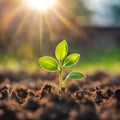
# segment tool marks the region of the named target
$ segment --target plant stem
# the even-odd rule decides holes
[[[60,61],[59,66],[59,88],[60,86],[59,90],[60,88],[60,93],[62,93],[62,86],[63,88],[62,81],[63,83],[62,76],[62,72],[63,68],[62,67],[62,63]]]
[[[63,73],[59,72],[59,86],[60,94],[62,91],[62,74]]]

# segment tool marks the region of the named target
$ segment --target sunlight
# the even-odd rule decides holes
[[[62,27],[66,27],[64,28],[70,30],[74,29],[74,33],[81,36],[84,36],[84,34],[74,22],[73,22],[75,17],[74,13],[70,11],[66,7],[63,0],[63,2],[62,2],[55,0],[34,0],[36,1],[30,0],[25,0],[23,4],[14,4],[14,7],[12,8],[6,9],[6,14],[3,14],[0,21],[1,21],[3,27],[1,27],[5,30],[9,30],[11,29],[15,31],[13,36],[11,37],[17,42],[18,38],[21,45],[22,41],[19,40],[25,39],[29,40],[29,42],[32,46],[32,44],[38,46],[39,50],[38,51],[36,50],[38,52],[41,54],[42,54],[43,50],[47,48],[43,47],[45,46],[47,42],[45,41],[50,40],[50,43],[54,43],[54,41],[56,41],[63,31]],[[37,40],[36,41],[36,42],[33,41]],[[32,49],[37,49],[35,48],[34,48]],[[58,33],[57,35],[55,34]],[[16,19],[16,23],[15,21]]]
[[[53,6],[54,5],[56,0],[35,0],[37,1],[31,0],[27,0],[26,3],[27,5],[33,8],[38,9],[44,11]]]

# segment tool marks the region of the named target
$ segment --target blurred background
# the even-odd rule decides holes
[[[12,69],[13,70],[20,70],[22,69],[27,71],[32,72],[39,70],[40,68],[38,64],[38,58],[44,55],[50,55],[54,57],[54,53],[57,43],[64,39],[68,40],[69,48],[69,53],[76,52],[80,53],[81,57],[79,62],[73,69],[77,71],[86,72],[90,72],[98,70],[102,70],[111,73],[116,74],[120,74],[120,0],[60,0],[56,0],[54,5],[44,11],[36,9],[30,6],[24,1],[28,0],[0,0],[0,70]]]

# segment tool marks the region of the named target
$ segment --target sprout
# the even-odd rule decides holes
[[[76,64],[78,61],[80,57],[80,54],[76,53],[71,53],[73,54],[68,55],[68,45],[66,40],[64,40],[58,44],[56,48],[55,53],[56,59],[52,57],[48,56],[44,56],[40,58],[39,59],[38,61],[40,65],[43,69],[48,71],[51,72],[57,71],[59,75],[59,90],[61,94],[62,90],[62,89],[64,85],[68,79],[73,79],[77,80],[85,77],[85,75],[81,73],[77,72],[71,72],[66,76],[64,80],[63,79],[63,75],[62,77],[63,71],[63,69],[66,67],[70,67]]]

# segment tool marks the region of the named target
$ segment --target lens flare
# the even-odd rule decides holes
[[[55,3],[56,0],[27,0],[26,3],[27,5],[33,8],[38,9],[43,11],[47,10],[47,9],[52,7]]]

